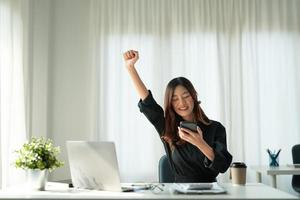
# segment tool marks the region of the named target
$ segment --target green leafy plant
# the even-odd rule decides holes
[[[18,155],[18,157],[15,162],[15,166],[18,168],[27,169],[38,169],[40,170],[49,169],[50,171],[62,166],[63,166],[64,163],[58,160],[57,157],[60,152],[60,148],[58,147],[54,147],[53,144],[52,140],[43,138],[44,137],[38,138],[33,137],[29,142],[24,143],[21,149],[15,151]]]

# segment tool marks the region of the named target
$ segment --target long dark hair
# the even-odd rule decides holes
[[[194,102],[194,104],[193,113],[196,121],[207,125],[211,124],[209,119],[201,108],[200,105],[200,101],[198,101],[197,93],[194,87],[191,82],[187,79],[183,77],[179,77],[172,79],[168,84],[166,88],[164,101],[165,119],[165,126],[164,135],[161,137],[167,142],[168,142],[171,147],[172,147],[174,142],[179,145],[183,144],[186,142],[178,136],[178,131],[177,127],[178,127],[180,122],[184,119],[176,113],[173,108],[172,103],[172,98],[175,88],[180,85],[186,88],[190,94]]]

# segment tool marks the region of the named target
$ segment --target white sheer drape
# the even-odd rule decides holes
[[[299,92],[300,80],[299,76],[300,52],[300,2],[296,0],[227,1],[215,0],[122,0],[92,0],[92,27],[94,27],[95,51],[94,60],[99,72],[99,121],[98,133],[99,139],[116,141],[121,171],[124,181],[157,181],[157,162],[163,151],[162,146],[155,130],[137,108],[138,99],[123,64],[121,53],[128,49],[137,49],[141,53],[137,68],[142,78],[157,100],[162,106],[165,87],[170,79],[177,76],[185,76],[193,82],[198,91],[204,109],[210,118],[221,121],[226,126],[228,146],[234,157],[234,161],[245,161],[248,165],[267,164],[266,148],[283,148],[280,158],[280,164],[291,162],[290,146],[300,142],[299,112]],[[284,180],[286,187],[289,187],[289,180]]]
[[[1,0],[0,3],[0,73],[0,99],[0,108],[1,112],[0,123],[0,136],[1,148],[0,152],[1,164],[0,172],[1,176],[1,186],[6,187],[10,185],[15,184],[23,180],[24,176],[21,170],[16,170],[13,164],[14,158],[15,160],[14,152],[24,141],[26,137],[25,116],[24,75],[23,67],[24,68],[27,60],[24,56],[28,54],[25,48],[27,42],[24,38],[26,35],[25,31],[26,21],[23,17],[27,14],[27,9],[28,1],[6,0]]]

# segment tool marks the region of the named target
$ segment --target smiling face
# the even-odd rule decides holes
[[[193,121],[194,119],[193,108],[194,110],[194,101],[191,95],[187,89],[183,86],[182,85],[178,85],[174,90],[174,92],[172,96],[172,106],[175,112],[185,120],[189,121]]]
[[[201,122],[207,125],[210,124],[210,121],[201,108],[199,104],[197,93],[193,85],[187,78],[183,77],[178,77],[171,80],[167,85],[165,93],[164,102],[165,127],[163,134],[163,139],[167,142],[172,146],[174,142],[179,145],[184,143],[182,139],[178,136],[178,126],[180,125],[180,121],[184,120],[188,121],[197,122]]]

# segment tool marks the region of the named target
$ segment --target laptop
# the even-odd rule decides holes
[[[92,189],[97,190],[114,191],[118,192],[123,191],[131,191],[131,189],[127,187],[122,189],[121,187],[119,171],[116,153],[115,146],[114,142],[101,142],[97,141],[93,142],[89,141],[67,141],[67,149],[71,175],[72,183],[75,188]]]

